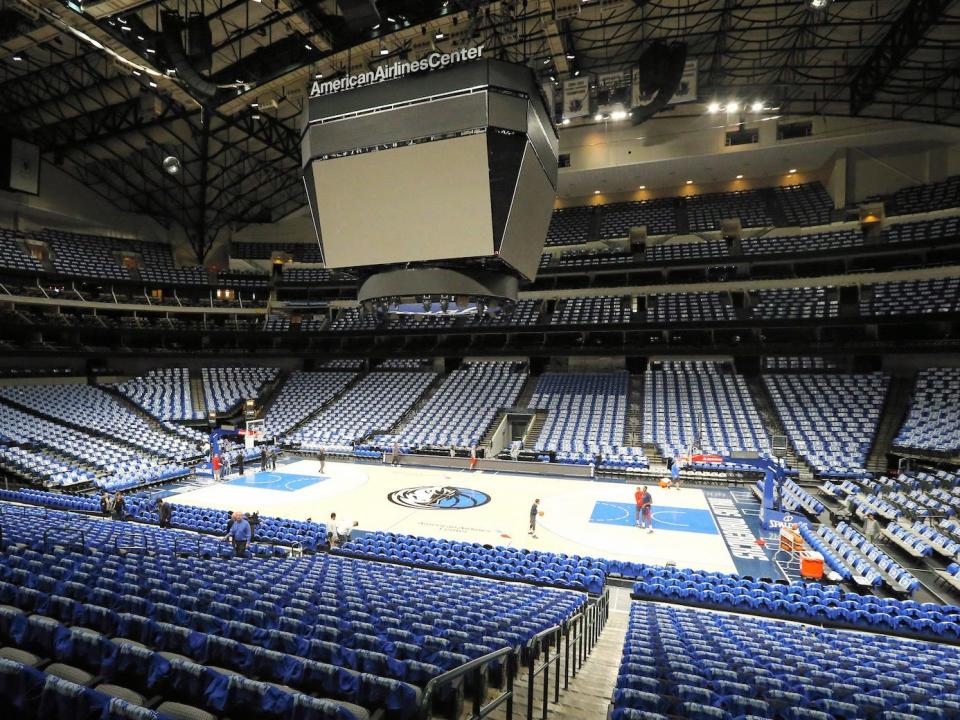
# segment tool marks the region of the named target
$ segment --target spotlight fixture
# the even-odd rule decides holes
[[[789,174],[794,174],[798,171],[797,170],[796,168],[792,168],[788,170]]]
[[[550,64],[551,60],[552,59],[548,57],[543,60],[543,64],[546,65]]]
[[[598,122],[602,121],[604,118],[603,114],[599,113],[598,113],[594,116],[594,120]]]
[[[711,102],[708,106],[708,112],[711,114],[715,114],[719,112],[721,108],[718,102]]]
[[[764,107],[764,103],[761,101],[754,101],[751,106],[751,111],[754,113],[758,113],[762,111]]]
[[[732,100],[727,103],[726,108],[727,113],[736,113],[739,109],[739,104],[737,100]]]
[[[739,180],[743,179],[743,175],[741,174],[737,174],[736,177],[737,180]]]
[[[646,189],[646,185],[640,185],[639,188],[640,190],[644,190]]]
[[[831,0],[808,0],[808,4],[810,9],[819,11],[825,9],[830,4]]]
[[[570,123],[570,118],[566,118],[566,117],[562,119],[562,125],[569,125]]]
[[[445,36],[443,32],[442,31],[438,31],[435,35],[435,39],[438,40],[443,40]]]
[[[615,121],[626,119],[628,112],[621,110],[611,112],[611,119]]]
[[[691,179],[689,179],[685,181],[686,186],[687,185],[689,185],[693,184],[693,180]]]
[[[575,59],[575,55],[571,53],[567,53],[566,55],[566,59],[568,60],[572,60]]]
[[[389,50],[384,46],[380,46],[379,53],[381,56],[385,56],[389,54]]]
[[[162,165],[164,171],[173,176],[179,174],[181,170],[181,164],[178,158],[174,156],[168,156],[163,160]]]
[[[596,190],[594,190],[594,195],[598,195],[600,194],[600,190],[598,189]]]

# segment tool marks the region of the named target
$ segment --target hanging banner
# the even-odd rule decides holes
[[[625,114],[632,106],[632,74],[629,70],[621,72],[607,73],[597,76],[597,112],[606,115],[620,112]]]
[[[563,108],[562,119],[570,119],[588,116],[590,111],[589,104],[589,78],[583,77],[564,81],[563,88]]]

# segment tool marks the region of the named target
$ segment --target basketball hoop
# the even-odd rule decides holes
[[[246,449],[252,449],[256,443],[264,438],[264,433],[265,421],[262,419],[247,420],[245,424],[245,429],[238,431],[244,438],[244,444]]]

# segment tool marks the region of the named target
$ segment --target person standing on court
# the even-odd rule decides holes
[[[652,496],[648,490],[647,486],[643,486],[642,491],[640,507],[641,511],[640,528],[648,528],[648,533],[653,533],[652,502]]]
[[[213,473],[214,481],[219,483],[220,479],[221,462],[219,454],[214,454],[211,461],[211,468]]]
[[[322,447],[320,447],[318,453],[318,458],[320,465],[319,472],[322,474],[325,470],[325,459],[326,461],[325,453],[325,449]]]
[[[643,496],[646,489],[644,485],[644,487],[637,486],[635,492],[635,504],[636,506],[635,523],[636,528],[641,526],[641,519],[643,511]]]
[[[540,498],[535,499],[530,509],[530,525],[528,533],[530,535],[535,539],[537,539],[536,530],[537,519],[539,512],[539,508]]]
[[[224,476],[225,478],[230,476],[232,472],[232,458],[230,453],[226,452],[224,455]]]
[[[393,443],[391,453],[391,464],[395,466],[399,465],[400,461],[400,448],[399,443],[395,440]]]
[[[237,464],[237,470],[239,475],[242,476],[244,475],[244,451],[242,450],[238,452],[236,466]]]
[[[267,451],[265,446],[261,446],[260,461],[261,471],[267,471]]]
[[[252,534],[250,523],[240,512],[234,512],[231,518],[233,522],[223,540],[231,540],[233,545],[235,557],[239,558],[243,557],[248,543]]]

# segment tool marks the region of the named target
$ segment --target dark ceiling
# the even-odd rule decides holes
[[[561,81],[573,74],[628,69],[654,40],[681,40],[699,65],[699,99],[758,98],[779,106],[781,114],[846,115],[960,125],[960,0],[838,0],[816,10],[809,0],[592,0],[570,17],[556,17],[555,7],[570,6],[569,0],[486,3],[475,0],[379,0],[380,26],[352,29],[336,0],[248,0],[177,2],[110,0],[69,5],[58,0],[0,0],[0,130],[37,142],[46,158],[123,209],[148,214],[166,225],[181,223],[201,256],[223,226],[274,221],[305,204],[299,170],[299,118],[309,81],[316,76],[355,71],[396,56],[421,56],[433,50],[483,42],[487,54],[532,65],[545,77]],[[209,46],[197,42],[185,26],[188,15],[200,15],[199,28],[209,28]],[[170,154],[180,159],[183,173],[173,178],[161,169],[162,159]]]

